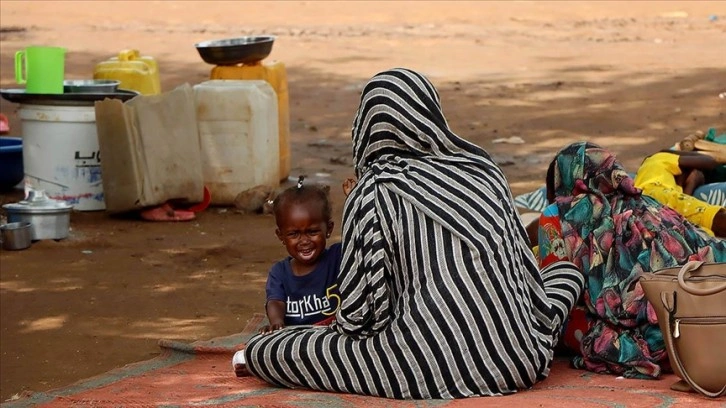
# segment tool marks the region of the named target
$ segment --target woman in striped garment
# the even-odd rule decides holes
[[[504,175],[484,150],[456,136],[447,126],[434,85],[421,75],[403,68],[376,74],[365,87],[353,127],[353,151],[358,182],[345,203],[343,229],[343,256],[339,281],[342,303],[332,326],[320,328],[288,328],[249,340],[245,353],[248,371],[272,384],[395,398],[454,398],[505,394],[528,388],[548,375],[559,328],[579,295],[584,282],[582,274],[571,264],[563,261],[539,272]]]

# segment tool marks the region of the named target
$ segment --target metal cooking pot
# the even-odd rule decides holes
[[[68,237],[69,233],[70,215],[73,206],[61,200],[55,200],[46,196],[44,190],[30,190],[26,199],[15,203],[4,204],[3,207],[7,212],[8,222],[27,222],[31,223],[31,236],[32,240],[52,239],[62,239]]]

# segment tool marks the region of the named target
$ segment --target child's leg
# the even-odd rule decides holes
[[[683,185],[683,190],[684,194],[689,195],[693,195],[694,191],[705,183],[705,178],[704,173],[697,169],[692,169],[688,174]]]

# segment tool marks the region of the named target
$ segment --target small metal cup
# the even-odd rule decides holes
[[[6,250],[22,250],[31,246],[31,222],[14,222],[0,226],[0,229],[2,237],[2,247]]]

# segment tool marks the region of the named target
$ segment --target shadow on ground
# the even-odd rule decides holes
[[[241,330],[248,316],[263,309],[265,275],[270,264],[283,254],[272,232],[274,227],[271,217],[243,216],[213,208],[195,223],[158,225],[126,220],[110,220],[102,213],[74,213],[72,238],[63,242],[37,242],[31,250],[13,253],[3,252],[0,288],[2,400],[23,389],[45,389],[62,385],[49,373],[40,383],[22,373],[29,355],[84,378],[129,362],[128,350],[137,350],[137,361],[157,353],[156,340],[161,337],[188,340],[231,334],[230,320]],[[573,141],[586,139],[615,150],[630,171],[642,160],[642,152],[667,147],[690,132],[724,124],[724,101],[717,98],[726,70],[694,70],[665,78],[652,78],[646,73],[625,76],[611,75],[606,81],[588,81],[586,73],[610,69],[598,66],[569,66],[549,74],[551,80],[540,82],[518,82],[501,75],[467,82],[436,81],[450,126],[459,135],[485,148],[501,163],[516,195],[540,186],[548,162],[558,149]],[[337,184],[353,173],[350,163],[350,128],[364,80],[313,70],[288,67],[293,175],[303,172],[329,174],[331,183]],[[160,62],[163,90],[186,82],[193,84],[207,79],[211,66],[202,63],[184,64]],[[95,64],[110,57],[106,54],[74,53],[74,63],[67,67],[68,78],[90,78]],[[10,117],[14,135],[21,128],[14,113],[17,106],[3,100],[0,109]],[[525,145],[497,144],[493,140],[520,135]],[[13,55],[5,47],[0,51],[4,73]],[[336,218],[341,216],[342,194],[334,195]],[[2,88],[17,88],[3,73]],[[1,197],[3,201],[18,199],[17,193]],[[36,301],[53,306],[46,308],[31,307]],[[198,301],[211,296],[215,301],[211,304]],[[95,344],[92,348],[81,349],[79,344]],[[103,366],[95,361],[104,353]],[[32,370],[46,370],[42,364]],[[95,271],[105,271],[101,279]]]

